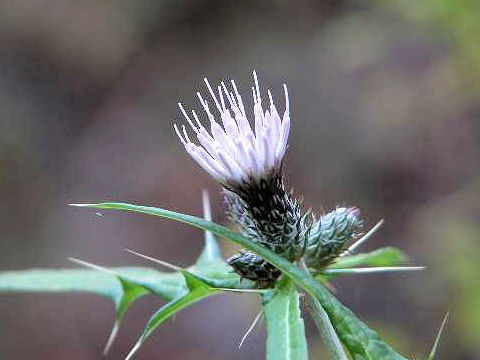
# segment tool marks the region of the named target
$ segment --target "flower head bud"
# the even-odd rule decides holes
[[[281,274],[282,272],[259,256],[252,252],[244,251],[234,255],[227,260],[227,262],[234,270],[238,274],[242,277],[253,281],[257,283],[260,288],[269,287]]]
[[[340,207],[324,215],[311,226],[310,232],[307,243],[305,254],[305,261],[307,266],[316,269],[321,269],[330,263],[340,255],[348,241],[358,236],[362,221],[360,218],[360,210],[356,207]]]

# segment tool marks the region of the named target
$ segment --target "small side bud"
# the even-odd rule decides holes
[[[305,262],[308,267],[318,269],[322,269],[330,263],[342,253],[348,241],[356,238],[359,234],[359,230],[362,224],[360,217],[360,209],[357,207],[339,207],[331,212],[321,216],[319,220],[314,223],[311,227],[309,236],[305,252]]]
[[[234,255],[227,260],[227,262],[234,270],[238,274],[243,278],[248,279],[257,283],[259,287],[263,288],[270,287],[281,274],[281,271],[276,268],[261,257],[254,253],[249,251],[243,251]]]

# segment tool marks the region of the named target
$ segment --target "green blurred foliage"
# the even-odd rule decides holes
[[[426,0],[422,1],[410,0],[395,0],[386,3],[394,8],[393,9],[431,28],[432,31],[443,40],[447,40],[454,48],[452,55],[455,59],[458,68],[470,86],[475,86],[478,90],[478,80],[480,80],[480,23],[479,19],[480,9],[480,2],[475,0]],[[385,2],[376,2],[381,3],[385,4]]]
[[[462,332],[458,340],[462,342],[464,346],[475,349],[480,352],[480,268],[480,227],[478,222],[470,222],[460,219],[456,221],[447,220],[443,229],[444,235],[444,239],[442,253],[450,259],[449,266],[443,266],[442,271],[452,290],[452,301],[451,308],[454,315],[452,319],[453,326]],[[448,259],[442,259],[446,262]]]

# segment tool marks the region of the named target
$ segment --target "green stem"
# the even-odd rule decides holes
[[[333,360],[349,360],[338,337],[333,327],[327,314],[321,305],[314,299],[310,296],[308,296],[309,310],[312,317],[320,333],[324,343],[330,355]]]
[[[333,327],[327,314],[319,302],[311,296],[307,295],[309,307],[309,311],[319,331],[325,345],[333,360],[349,360],[346,354],[339,338]],[[307,274],[309,271],[304,260],[300,258],[299,265]]]

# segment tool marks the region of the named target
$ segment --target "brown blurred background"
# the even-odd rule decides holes
[[[270,85],[280,99],[284,80],[290,88],[293,122],[286,168],[289,183],[317,212],[344,203],[360,206],[370,226],[383,216],[387,224],[363,250],[392,244],[409,252],[413,263],[428,265],[426,272],[395,275],[367,275],[336,281],[339,297],[405,355],[424,359],[446,310],[452,313],[437,359],[471,360],[480,358],[480,59],[480,2],[475,0],[319,1],[117,0],[107,1],[1,0],[0,7],[0,179],[1,213],[0,270],[40,267],[72,267],[68,255],[109,266],[146,264],[121,250],[128,247],[183,266],[192,263],[202,247],[201,232],[176,223],[133,214],[107,213],[102,217],[67,207],[68,202],[118,200],[159,206],[200,215],[201,188],[208,188],[214,197],[215,221],[226,222],[218,186],[186,154],[172,131],[171,122],[180,117],[176,102],[199,108],[194,95],[206,75],[214,82],[234,77],[248,98],[253,68],[257,70],[265,89]],[[88,295],[1,295],[0,300],[0,359],[99,359],[113,319],[113,305],[106,300]],[[137,359],[264,359],[264,331],[256,332],[239,351],[235,347],[260,307],[256,297],[224,295],[201,302],[158,330],[138,354]],[[123,357],[160,301],[144,297],[128,311],[108,360]],[[314,327],[308,322],[311,359],[326,359]],[[222,241],[226,255],[235,249]]]

